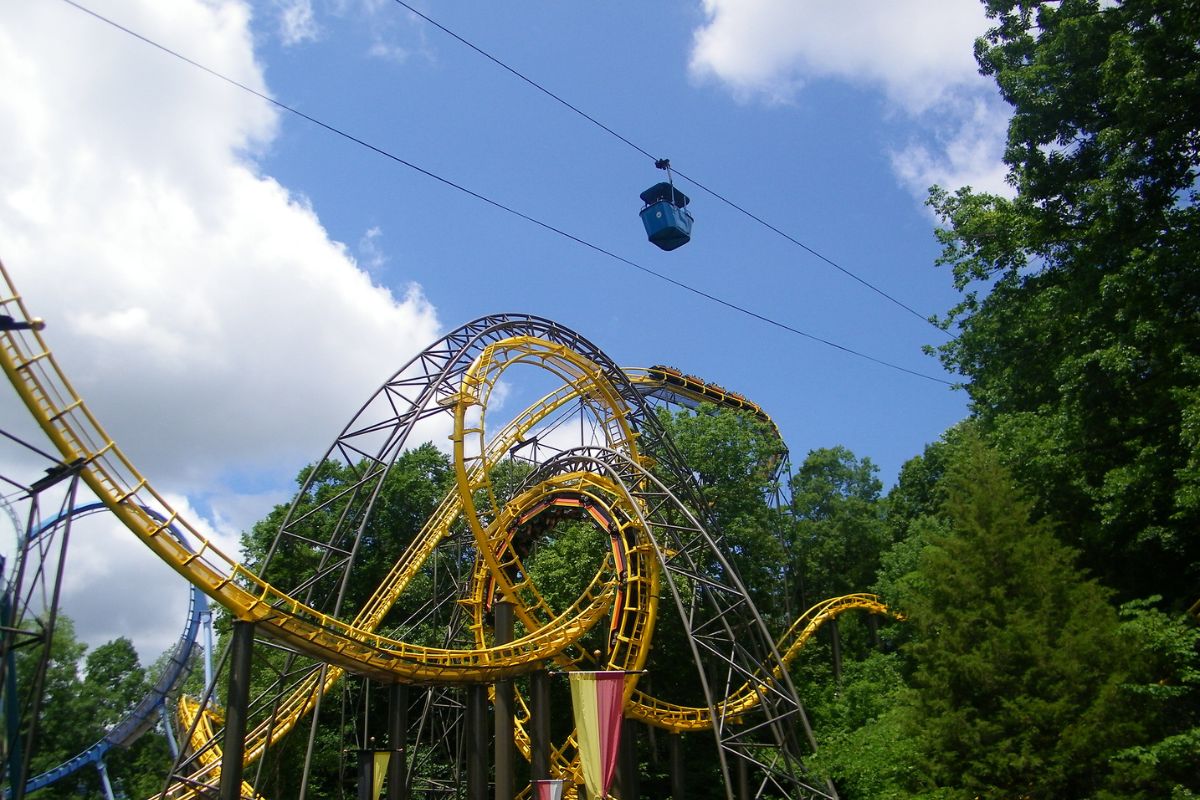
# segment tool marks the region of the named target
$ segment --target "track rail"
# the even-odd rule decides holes
[[[559,626],[541,629],[504,646],[467,651],[430,647],[394,640],[323,613],[268,583],[203,535],[151,486],[100,425],[68,381],[38,330],[4,330],[0,336],[0,365],[30,412],[67,462],[83,459],[82,477],[96,496],[147,546],[187,580],[235,614],[238,619],[255,623],[260,631],[310,657],[354,673],[389,682],[480,683],[524,674],[580,637],[607,613],[606,594],[599,594],[572,619],[561,620]],[[33,322],[3,266],[0,312],[26,323]],[[173,525],[185,536],[186,545],[166,533]]]
[[[188,674],[188,666],[197,638],[202,616],[208,607],[206,597],[195,587],[191,585],[188,616],[183,630],[165,667],[153,686],[143,699],[102,738],[72,758],[27,780],[25,788],[26,793],[31,793],[70,775],[86,766],[98,763],[113,747],[127,747],[149,729],[153,724],[152,715],[164,706],[168,694],[177,688]],[[107,510],[103,503],[90,503],[74,509],[69,513],[48,521],[34,533],[34,538],[44,535],[58,526],[67,518],[79,518]],[[169,526],[167,532],[177,538],[181,538],[175,528]],[[6,788],[5,797],[12,791]]]
[[[554,662],[562,669],[619,669],[630,673],[625,697],[628,715],[671,731],[711,730],[728,798],[732,798],[731,762],[756,770],[759,792],[792,797],[832,797],[832,790],[806,778],[799,731],[809,729],[786,666],[822,623],[851,609],[887,613],[874,596],[854,595],[828,601],[807,612],[778,642],[771,636],[706,519],[700,490],[648,403],[649,398],[690,406],[709,401],[746,410],[775,427],[760,408],[742,396],[667,367],[624,371],[583,337],[547,319],[517,313],[480,318],[449,333],[406,364],[365,403],[313,469],[256,572],[210,542],[156,492],[89,412],[32,324],[0,331],[0,367],[65,461],[83,463],[81,476],[104,505],[160,558],[239,619],[255,623],[257,633],[318,664],[268,703],[271,712],[246,735],[245,763],[251,762],[313,710],[323,694],[346,673],[382,681],[446,686],[487,683],[522,675]],[[392,465],[420,426],[440,421],[450,426],[456,484],[420,530],[413,533],[379,586],[356,613],[343,613],[343,600],[366,529]],[[592,521],[610,546],[591,580],[565,610],[554,609],[530,579],[515,537],[546,508],[566,509]],[[442,547],[453,542],[474,559],[445,598],[454,618],[441,646],[417,643],[382,632],[393,608]],[[691,705],[652,696],[637,687],[664,609],[690,648],[703,705]],[[538,463],[513,494],[494,485],[496,470],[514,451],[553,431],[564,413],[588,418],[593,444],[564,449]],[[549,372],[561,385],[489,435],[490,400],[509,369],[521,365]],[[191,797],[215,785],[221,764],[211,715],[189,707],[196,759],[168,796]],[[524,634],[505,644],[495,643],[484,612],[496,594],[510,600]],[[1,264],[0,312],[26,324],[32,320]],[[309,559],[313,572],[296,587],[271,582],[279,564],[299,555]],[[554,749],[551,771],[575,781],[579,772],[573,737]],[[322,464],[346,469],[354,478],[330,497],[318,492]],[[596,656],[578,645],[592,630],[606,630],[604,652]],[[519,722],[528,721],[528,707],[519,699]],[[522,724],[516,737],[526,752],[528,739]]]

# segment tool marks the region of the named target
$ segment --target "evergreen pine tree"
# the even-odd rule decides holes
[[[1108,592],[1074,566],[1076,554],[1057,540],[1046,521],[1032,522],[1032,507],[995,455],[976,439],[967,440],[951,465],[945,480],[944,529],[930,530],[915,571],[899,583],[901,605],[916,630],[906,649],[914,668],[902,710],[903,726],[918,750],[917,790],[924,796],[951,798],[1068,798],[1093,796],[1109,774],[1105,755],[1134,733],[1120,713],[1118,695],[1125,668],[1117,615],[1108,600]]]

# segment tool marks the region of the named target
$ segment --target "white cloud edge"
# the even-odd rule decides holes
[[[847,0],[834,6],[786,0],[703,0],[705,23],[694,30],[689,70],[694,80],[722,84],[741,102],[763,101],[769,105],[801,103],[803,88],[815,80],[836,80],[882,93],[893,112],[919,131],[902,144],[885,146],[897,182],[922,203],[933,183],[952,188],[968,185],[983,191],[1011,194],[1002,158],[1009,114],[990,80],[978,74],[971,44],[989,25],[980,5],[966,0],[910,0],[881,7],[870,0]]]

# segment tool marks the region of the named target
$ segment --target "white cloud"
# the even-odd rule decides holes
[[[411,55],[410,49],[386,38],[386,34],[376,33],[377,39],[371,43],[367,51],[368,55],[375,58],[400,64],[407,62]]]
[[[369,57],[402,65],[415,56],[432,59],[432,51],[426,42],[425,23],[417,16],[391,0],[328,0],[320,5],[319,11],[313,8],[312,0],[274,0],[289,16],[287,20],[281,18],[281,31],[291,18],[303,23],[299,30],[305,32],[312,30],[311,39],[319,38],[321,26],[320,14],[342,21],[350,20],[366,37],[365,53]]]
[[[793,102],[806,83],[818,80],[837,80],[883,93],[893,109],[918,125],[924,134],[893,152],[893,163],[900,180],[922,199],[931,179],[956,187],[959,180],[980,187],[1003,188],[1003,170],[999,162],[1007,121],[990,80],[979,75],[973,55],[973,41],[989,27],[981,5],[977,0],[843,0],[833,3],[810,0],[703,0],[707,23],[695,32],[690,68],[697,80],[718,80],[744,101],[758,98],[772,103]]]
[[[331,240],[312,210],[272,178],[259,173],[252,157],[269,146],[281,122],[269,105],[62,3],[0,3],[0,74],[7,76],[0,101],[0,255],[31,312],[47,320],[46,337],[64,370],[109,433],[157,487],[197,501],[228,539],[279,501],[300,465],[319,457],[362,401],[403,363],[438,336],[436,313],[415,284],[396,293],[375,284],[341,244]],[[268,91],[254,55],[245,4],[231,0],[114,0],[94,3],[98,12],[262,92]],[[119,604],[131,601],[122,588],[138,580],[121,559],[91,552],[80,560],[104,566],[97,590]],[[142,605],[174,592],[186,601],[186,590],[171,572],[137,594]],[[5,416],[23,414],[9,391],[0,400]]]
[[[1008,171],[1002,161],[1009,111],[997,98],[978,97],[970,101],[969,108],[947,117],[946,123],[930,132],[930,138],[924,141],[913,141],[890,153],[893,171],[917,198],[924,198],[931,185],[953,188],[969,186],[978,191],[985,191],[1010,196],[1013,188],[1005,181]]]
[[[830,77],[881,87],[890,99],[911,112],[925,111],[951,90],[980,82],[972,52],[972,40],[986,29],[986,21],[980,4],[971,0],[899,0],[884,3],[873,0],[844,0],[834,3],[805,0],[703,0],[708,24],[696,32],[691,64],[694,75],[715,77],[740,91],[782,98],[809,79]]]
[[[284,46],[292,46],[309,41],[315,41],[319,36],[320,30],[316,21],[311,0],[277,0],[280,36]]]
[[[373,226],[360,237],[358,244],[358,253],[359,263],[369,272],[375,272],[381,269],[387,262],[387,256],[381,244],[383,233],[381,227]]]

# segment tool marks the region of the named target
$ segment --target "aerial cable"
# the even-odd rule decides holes
[[[548,89],[464,38],[402,0],[395,0],[396,3],[497,65],[531,86],[623,142],[651,160],[657,160],[655,157],[635,143]]]
[[[711,196],[770,230],[894,304],[948,336],[954,337],[946,329],[907,304],[745,208],[676,168],[672,167],[674,172]],[[527,76],[415,8],[403,0],[393,0],[396,3],[554,100],[621,141],[658,164],[661,160],[629,139]]]
[[[948,331],[915,309],[809,246],[736,203],[704,185],[694,178],[673,167],[674,172],[690,182],[698,188],[781,236],[820,260],[833,267],[847,276],[945,334],[952,337]]]
[[[954,387],[954,382],[924,373],[884,360],[793,327],[674,279],[495,200],[430,171],[287,104],[130,29],[74,0],[61,0],[66,4],[210,75],[342,138],[501,210],[679,288],[780,329],[825,345],[868,361],[936,383]]]

